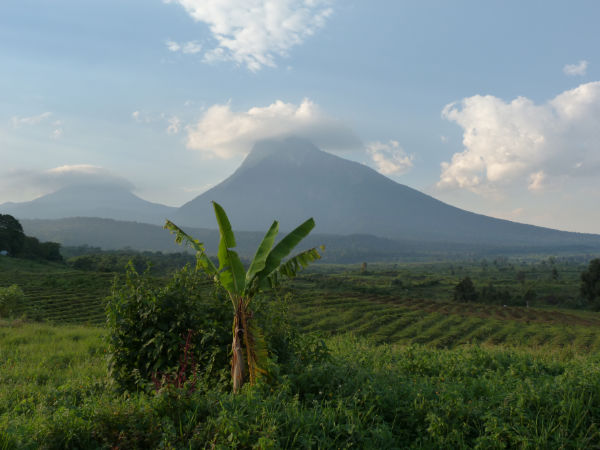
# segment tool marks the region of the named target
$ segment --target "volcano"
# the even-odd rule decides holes
[[[283,139],[257,142],[239,168],[226,180],[182,206],[173,216],[173,221],[179,225],[208,228],[216,227],[211,201],[219,202],[226,210],[235,229],[250,231],[265,231],[274,219],[280,220],[280,228],[290,230],[309,217],[314,217],[317,225],[315,232],[340,235],[367,234],[401,241],[458,243],[509,246],[523,246],[600,245],[600,235],[566,232],[498,219],[459,209],[409,187],[398,183],[361,164],[324,152],[306,140],[292,137]]]

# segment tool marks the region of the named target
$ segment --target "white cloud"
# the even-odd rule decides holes
[[[185,54],[196,54],[202,52],[202,46],[199,42],[195,41],[190,41],[182,43],[178,43],[171,40],[166,41],[166,45],[169,51],[174,52],[178,52],[180,51]]]
[[[182,51],[185,54],[194,54],[198,53],[202,50],[202,46],[196,41],[188,41],[190,42],[186,42],[183,46]]]
[[[166,123],[166,130],[167,134],[178,134],[182,128],[182,121],[179,117],[165,113],[151,113],[144,111],[137,110],[132,113],[132,117],[135,122],[148,125],[153,128],[158,127],[163,130]]]
[[[229,104],[210,106],[195,125],[188,127],[188,148],[202,151],[206,156],[227,159],[237,155],[247,154],[255,142],[264,139],[276,138],[294,135],[308,139],[325,150],[336,151],[349,151],[362,149],[362,143],[351,130],[338,121],[331,118],[322,113],[316,104],[305,98],[299,105],[288,103],[278,100],[265,107],[255,107],[239,112],[232,111]]]
[[[592,82],[564,92],[544,104],[537,105],[530,99],[519,97],[508,103],[494,96],[475,96],[463,99],[459,104],[451,104],[445,107],[442,113],[443,117],[456,123],[463,128],[463,151],[452,156],[451,161],[442,163],[442,170],[438,188],[465,188],[478,193],[492,192],[508,187],[526,187],[537,192],[544,189],[558,181],[600,174],[600,82]]]
[[[18,198],[22,201],[28,198],[32,198],[49,193],[68,186],[97,185],[104,185],[121,187],[132,191],[134,186],[127,180],[102,167],[86,164],[76,164],[74,165],[66,165],[44,170],[35,170],[31,169],[21,170],[12,170],[0,174],[0,191],[10,198]]]
[[[11,122],[12,120],[13,127],[18,128],[22,126],[28,126],[40,124],[48,119],[52,116],[52,112],[45,112],[36,116],[22,117],[16,116],[12,117]]]
[[[588,61],[582,59],[579,63],[575,64],[568,64],[563,67],[563,71],[566,75],[575,76],[584,76],[586,73],[588,65]]]
[[[168,134],[176,134],[180,132],[181,126],[181,121],[177,116],[173,116],[167,120],[168,124],[167,131]]]
[[[401,147],[398,141],[390,140],[389,143],[383,143],[378,141],[367,144],[367,152],[370,156],[379,172],[386,175],[397,174],[403,174],[410,170],[413,166],[414,155],[408,155]]]
[[[529,182],[528,189],[531,191],[541,191],[545,188],[544,183],[546,179],[546,176],[543,170],[530,174],[529,178]]]
[[[171,40],[167,40],[166,43],[165,43],[169,51],[174,52],[178,52],[181,48],[181,46],[176,42]]]
[[[229,60],[246,66],[252,71],[257,71],[266,66],[274,67],[276,56],[285,56],[290,48],[300,44],[317,30],[323,27],[326,20],[332,13],[330,6],[331,0],[163,0],[167,3],[176,3],[182,6],[195,21],[206,23],[217,43],[216,47],[205,53],[204,57],[207,62],[222,60]],[[177,47],[177,51],[183,47],[175,42],[169,41]]]
[[[133,189],[133,185],[123,178],[102,167],[86,164],[77,164],[73,165],[65,165],[43,171],[35,172],[29,172],[29,179],[33,182],[43,187],[58,188],[74,185],[106,184]]]

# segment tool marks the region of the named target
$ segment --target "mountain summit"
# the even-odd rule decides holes
[[[279,220],[282,229],[291,229],[309,217],[314,217],[317,224],[316,232],[338,234],[370,234],[391,239],[519,246],[600,243],[600,236],[570,233],[497,219],[469,212],[446,204],[418,191],[396,182],[363,165],[322,151],[308,141],[296,138],[258,142],[239,168],[226,180],[182,206],[172,219],[179,225],[212,228],[216,226],[210,201],[215,200],[225,207],[235,228],[250,231],[266,230],[273,219]]]
[[[55,219],[71,217],[98,217],[119,220],[126,220],[163,225],[166,218],[172,215],[176,208],[146,201],[136,196],[126,187],[104,183],[91,183],[89,184],[77,184],[66,187],[28,202],[16,203],[5,203],[0,206],[0,212],[13,215],[19,219]]]

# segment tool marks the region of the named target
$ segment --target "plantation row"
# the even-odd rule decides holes
[[[340,295],[312,296],[304,294],[295,296],[292,305],[293,316],[304,331],[316,331],[332,335],[349,332],[368,337],[382,343],[425,344],[440,348],[450,348],[465,344],[476,343],[499,345],[542,347],[568,347],[579,352],[591,352],[600,351],[600,336],[597,332],[600,321],[600,314],[590,312],[546,310],[537,308],[509,307],[421,300],[397,299],[385,297],[347,297]]]
[[[378,342],[429,344],[438,347],[452,347],[468,343],[546,346],[570,346],[581,351],[592,351],[600,348],[600,342],[593,330],[600,326],[600,314],[584,311],[543,309],[475,303],[459,303],[447,300],[452,278],[447,275],[448,267],[443,265],[408,265],[392,270],[387,267],[366,273],[348,272],[348,267],[329,268],[330,272],[322,273],[322,267],[301,276],[287,287],[293,289],[292,311],[299,325],[306,331],[316,331],[331,335],[350,331],[372,338]],[[104,301],[110,290],[115,274],[72,270],[58,265],[41,265],[17,260],[14,267],[0,267],[0,288],[16,284],[24,291],[26,299],[16,313],[35,320],[47,320],[57,323],[101,324],[105,322]],[[575,271],[571,270],[571,283],[561,281],[563,291],[575,291]],[[402,279],[403,287],[394,286],[393,280]],[[477,266],[469,268],[473,273],[482,270]],[[566,272],[570,267],[561,267],[561,273]],[[495,269],[489,269],[488,273],[500,273]]]
[[[45,320],[57,323],[65,323],[100,324],[105,322],[104,299],[109,294],[114,274],[91,273],[69,270],[59,266],[37,265],[33,263],[15,262],[19,266],[12,270],[0,270],[0,287],[7,287],[13,285],[19,286],[25,295],[24,301],[17,305],[13,314],[18,317],[23,316],[33,320]]]

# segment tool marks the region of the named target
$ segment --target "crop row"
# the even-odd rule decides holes
[[[319,331],[330,335],[350,332],[369,337],[378,342],[426,344],[441,348],[449,348],[468,343],[564,347],[571,347],[579,351],[600,351],[600,337],[596,332],[600,319],[598,314],[588,313],[584,316],[568,312],[519,307],[492,307],[488,305],[424,301],[396,300],[371,298],[300,295],[293,304],[294,316],[302,328],[308,331]]]

